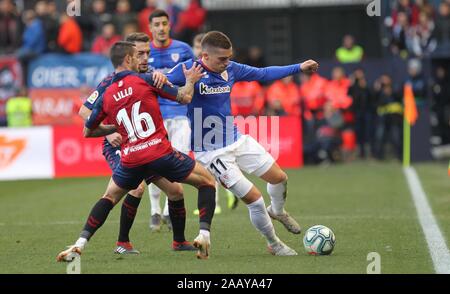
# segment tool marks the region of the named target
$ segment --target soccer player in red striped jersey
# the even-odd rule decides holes
[[[188,70],[184,69],[186,80],[185,86],[180,88],[171,87],[166,84],[161,90],[153,86],[154,82],[151,75],[137,73],[139,62],[137,56],[137,51],[134,44],[129,42],[117,42],[111,49],[111,60],[116,70],[111,84],[100,99],[98,99],[91,115],[85,125],[84,133],[85,137],[93,137],[104,136],[117,131],[122,137],[120,165],[114,170],[112,178],[104,195],[93,207],[84,228],[75,244],[58,254],[57,261],[70,261],[83,250],[89,240],[105,221],[109,213],[116,203],[128,192],[136,188],[144,179],[152,177],[156,178],[163,177],[172,182],[181,182],[189,184],[198,189],[198,202],[200,225],[200,231],[194,242],[194,246],[198,249],[197,258],[207,259],[209,255],[210,241],[210,229],[215,207],[215,181],[211,174],[188,156],[173,149],[168,139],[157,100],[157,95],[183,103],[187,103],[191,101],[194,89],[193,85],[203,76],[201,66],[194,66]],[[115,124],[111,125],[101,124],[104,120]]]

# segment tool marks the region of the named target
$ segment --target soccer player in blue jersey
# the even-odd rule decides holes
[[[154,185],[158,187],[166,193],[170,199],[168,200],[169,204],[170,218],[173,218],[173,236],[172,249],[176,251],[196,250],[196,248],[186,240],[184,234],[186,217],[185,210],[182,186],[178,183],[173,183],[163,178],[153,182]],[[137,254],[140,252],[133,248],[129,238],[129,233],[133,223],[137,209],[145,189],[145,184],[141,183],[138,188],[129,192],[122,205],[120,220],[120,229],[117,244],[114,252],[120,254]],[[132,33],[126,37],[126,41],[134,43],[136,46],[139,63],[138,69],[140,73],[144,73],[148,72],[148,59],[150,52],[149,45],[150,39],[145,33]],[[103,154],[113,172],[120,162],[120,145],[122,141],[122,136],[116,132],[105,137],[103,144]],[[79,114],[86,120],[87,120],[92,111],[95,101],[100,98],[111,82],[113,75],[110,75],[101,82],[97,88],[86,101],[80,110]],[[168,79],[161,73],[152,70],[152,75],[160,89]],[[151,182],[147,180],[148,185]]]
[[[289,232],[296,234],[301,232],[300,226],[284,209],[287,193],[287,175],[279,166],[268,152],[254,138],[239,133],[231,115],[230,93],[234,83],[238,81],[258,81],[263,82],[280,79],[284,77],[302,72],[316,72],[319,64],[311,59],[299,64],[261,68],[257,68],[230,61],[233,54],[232,42],[223,32],[211,31],[202,38],[202,56],[200,61],[206,73],[195,85],[193,101],[188,105],[188,114],[191,124],[191,147],[195,154],[197,160],[212,172],[222,185],[244,201],[249,210],[251,222],[255,227],[266,239],[270,253],[277,255],[298,255],[295,251],[283,243],[276,235],[270,217],[281,222]],[[266,208],[262,194],[244,175],[242,171],[259,177],[267,182],[267,191],[270,196],[271,204]],[[167,76],[170,81],[177,85],[183,85],[185,81],[181,64],[170,71]],[[189,61],[184,63],[187,68],[192,67],[193,61]]]
[[[150,56],[148,63],[150,67],[160,72],[165,73],[178,64],[185,61],[194,59],[194,55],[190,46],[183,42],[176,40],[170,38],[170,22],[168,14],[163,10],[156,8],[149,17],[149,26],[153,36],[153,40],[150,45]],[[169,139],[174,148],[186,154],[190,153],[190,134],[191,132],[189,122],[187,118],[187,106],[160,97],[158,100],[160,105],[165,127],[168,133]],[[149,185],[149,192],[151,207],[150,230],[155,231],[160,231],[161,220],[168,225],[169,230],[173,228],[170,221],[168,207],[168,200],[166,199],[163,211],[161,214],[160,198],[161,190],[155,185]]]

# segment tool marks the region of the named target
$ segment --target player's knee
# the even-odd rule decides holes
[[[133,196],[134,197],[138,198],[142,198],[142,194],[143,195],[145,190],[145,186],[142,184],[140,184],[136,189],[129,192],[129,194]]]
[[[243,198],[248,196],[251,197],[255,195],[256,193],[256,196],[260,196],[261,194],[257,188],[245,177],[240,178],[235,184],[230,187],[229,190],[230,191],[235,195],[240,198]]]
[[[272,176],[269,182],[271,184],[279,184],[287,181],[288,179],[288,177],[286,173],[282,170],[276,173],[276,174]]]
[[[184,193],[182,185],[178,183],[172,183],[169,187],[165,192],[170,201],[177,201],[183,199],[184,195]]]

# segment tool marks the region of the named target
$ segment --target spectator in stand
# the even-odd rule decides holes
[[[190,0],[188,7],[180,13],[177,25],[173,30],[176,38],[187,43],[191,41],[196,34],[200,32],[203,26],[206,19],[206,10],[202,6],[200,0]]]
[[[168,13],[171,23],[172,27],[176,27],[178,24],[178,22],[179,14],[183,11],[181,7],[179,7],[175,2],[174,4],[174,0],[165,0],[165,6],[164,10]]]
[[[63,13],[60,17],[60,28],[58,36],[58,45],[61,52],[69,54],[75,54],[81,52],[82,48],[83,40],[82,32],[78,24],[73,17],[68,16],[67,14]]]
[[[439,13],[436,19],[436,30],[435,35],[438,41],[443,48],[445,48],[444,52],[448,52],[450,49],[450,1],[446,1],[448,2],[441,2],[439,6]]]
[[[131,21],[133,22],[126,23],[122,31],[122,36],[127,36],[131,34],[139,31],[138,25],[135,21]]]
[[[0,54],[7,54],[12,53],[18,48],[19,44],[20,34],[21,28],[20,24],[19,15],[16,9],[12,0],[0,0]]]
[[[252,66],[260,68],[265,67],[267,66],[265,60],[263,52],[261,48],[257,46],[251,46],[248,50],[248,58],[244,63],[249,65]]]
[[[243,81],[244,82],[238,82],[233,86],[231,94],[231,104],[232,114],[235,116],[239,115],[246,116],[253,115],[257,116],[263,114],[264,102],[264,91],[260,84],[256,81],[247,82]]]
[[[317,125],[314,131],[312,139],[305,142],[304,147],[305,162],[318,163],[322,162],[327,163],[337,161],[340,157],[340,150],[339,148],[342,142],[341,137],[341,129],[344,123],[340,111],[334,108],[330,102],[324,104],[324,116],[316,122]]]
[[[348,95],[348,91],[351,84],[350,80],[346,77],[344,69],[341,67],[335,67],[332,71],[332,80],[328,82],[325,91],[325,96],[327,100],[332,103],[333,108],[338,109],[344,110],[349,108],[352,103],[352,99]]]
[[[300,95],[298,85],[294,81],[293,76],[289,76],[275,82],[269,86],[266,93],[266,97],[267,103],[270,108],[274,108],[274,105],[281,105],[286,114],[287,115],[300,116]]]
[[[355,44],[354,36],[350,35],[345,35],[342,42],[342,46],[336,50],[336,59],[341,63],[356,63],[361,62],[362,58],[363,58],[364,52],[363,48],[360,46]]]
[[[146,3],[146,8],[143,9],[138,15],[139,31],[143,32],[149,36],[152,40],[152,34],[149,27],[149,17],[153,11],[157,8],[156,1],[157,0],[147,0]]]
[[[367,157],[369,146],[371,151],[373,150],[373,131],[375,123],[375,102],[371,91],[369,88],[363,69],[357,69],[353,74],[351,78],[352,82],[352,85],[349,90],[349,96],[353,99],[352,107],[352,111],[355,115],[355,125],[356,137],[359,148],[359,156],[363,159]]]
[[[17,53],[17,57],[20,62],[22,67],[23,81],[27,81],[28,69],[28,65],[30,61],[41,54],[45,52],[46,46],[46,42],[44,28],[41,20],[37,18],[35,12],[31,10],[28,10],[23,13],[23,20],[26,26],[22,39],[23,44],[19,49]]]
[[[405,13],[408,20],[408,23],[412,26],[414,26],[418,24],[419,18],[419,10],[417,6],[409,0],[399,0],[396,6],[393,10],[392,15],[393,23],[394,27],[397,23],[399,13]]]
[[[28,96],[26,88],[21,88],[19,91],[17,96],[9,98],[6,104],[6,109],[7,121],[8,127],[28,127],[32,125],[32,104],[31,100]]]
[[[60,18],[55,1],[48,1],[46,7],[46,14],[44,22],[44,26],[46,33],[48,50],[51,52],[54,52],[58,50],[57,40],[60,27],[59,24],[59,20]]]
[[[407,14],[403,12],[399,12],[397,15],[397,21],[392,30],[391,48],[391,52],[395,55],[398,55],[403,58],[406,59],[408,55],[407,47],[407,43],[409,43],[410,37],[409,38],[410,27],[408,18]]]
[[[129,23],[134,22],[136,18],[136,14],[132,12],[131,13],[131,8],[129,0],[118,0],[115,14],[113,17],[113,22],[115,26],[116,30],[119,34],[122,34],[124,28],[127,23]]]
[[[430,4],[428,0],[415,0],[415,3],[418,8],[420,14],[421,13],[425,13],[430,19],[434,19],[435,15],[435,10],[432,4]],[[420,16],[419,17],[420,19]]]
[[[424,12],[419,13],[419,23],[415,27],[411,28],[411,45],[410,52],[417,57],[429,56],[437,47],[437,42],[433,35],[434,30],[435,26],[433,20]]]
[[[374,156],[378,159],[381,160],[385,158],[385,147],[386,143],[390,143],[393,147],[396,156],[398,160],[402,161],[402,138],[403,116],[403,109],[401,96],[395,92],[392,83],[392,79],[387,75],[383,75],[374,83],[375,95],[377,103],[377,122],[375,136]]]
[[[92,4],[92,14],[90,14],[91,21],[93,22],[94,26],[94,34],[95,34],[92,39],[94,39],[96,35],[97,35],[101,34],[104,24],[109,23],[112,21],[113,15],[110,13],[106,11],[106,4],[105,0],[94,0]]]
[[[437,134],[441,139],[441,144],[443,145],[450,144],[450,80],[448,72],[443,66],[438,66],[435,73],[435,79],[434,83],[432,87],[432,109],[435,113],[437,118]]]
[[[106,12],[106,5],[105,0],[94,0],[90,5],[89,13],[80,13],[82,14],[76,18],[78,22],[82,31],[83,37],[83,51],[90,51],[94,40],[97,36],[101,34],[102,28],[105,23],[112,22],[112,14]]]
[[[110,49],[114,43],[121,40],[121,36],[116,34],[114,24],[110,23],[108,23],[104,25],[102,30],[102,34],[97,37],[94,41],[91,51],[92,53],[101,54],[109,57],[109,53]]]

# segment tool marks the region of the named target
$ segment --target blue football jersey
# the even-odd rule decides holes
[[[300,72],[300,65],[276,66],[261,68],[257,68],[231,61],[223,73],[217,73],[210,70],[203,65],[205,75],[194,86],[194,95],[187,112],[191,125],[191,149],[195,152],[216,150],[234,143],[240,136],[231,113],[231,103],[230,96],[231,90],[235,82],[242,81],[258,81],[263,82],[280,79]],[[185,84],[185,77],[180,63],[167,74],[168,79],[175,85],[182,86]],[[185,62],[186,68],[192,68],[193,60]]]
[[[171,39],[171,41],[169,45],[165,47],[155,47],[152,41],[150,48],[150,56],[148,62],[150,67],[165,74],[178,64],[190,60],[194,59],[194,55],[190,46],[183,42]],[[164,119],[172,118],[178,116],[186,116],[187,110],[186,104],[184,105],[160,97],[158,98],[162,114]]]

